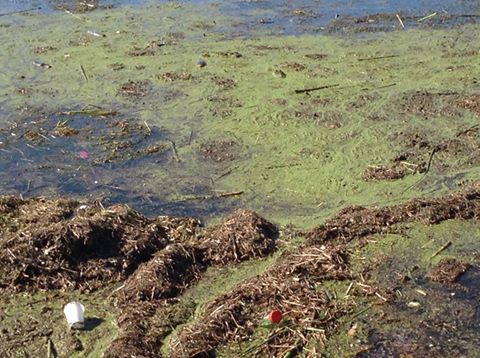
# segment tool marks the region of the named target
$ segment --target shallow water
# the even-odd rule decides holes
[[[337,19],[347,19],[377,14],[399,14],[403,17],[416,17],[416,20],[434,13],[445,16],[460,16],[454,21],[477,21],[480,9],[478,2],[473,0],[463,1],[432,0],[418,1],[401,1],[387,0],[361,1],[323,0],[307,1],[303,0],[289,1],[276,0],[272,1],[254,0],[216,1],[211,0],[171,1],[135,0],[79,1],[64,0],[56,1],[50,0],[23,1],[1,0],[0,5],[0,14],[6,14],[14,12],[30,11],[45,13],[66,9],[70,11],[85,12],[124,6],[142,7],[163,4],[196,5],[204,7],[215,7],[223,14],[231,17],[232,23],[230,28],[224,30],[234,32],[240,30],[245,33],[261,29],[270,31],[274,34],[298,34],[323,31],[325,26]],[[418,22],[404,19],[404,24],[410,27],[418,26]]]

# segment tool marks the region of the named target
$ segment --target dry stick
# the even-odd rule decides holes
[[[396,16],[400,23],[403,29],[405,28],[405,26],[401,18],[397,13]]]
[[[373,304],[369,304],[366,308],[360,311],[355,314],[348,320],[339,326],[340,327],[344,327],[351,323],[352,322],[358,317],[369,310],[373,307]]]
[[[239,168],[239,166],[234,166],[236,167],[231,168],[227,171],[218,176],[217,178],[213,179],[214,182],[217,181],[222,178],[230,174],[235,170]]]
[[[398,84],[396,83],[391,83],[389,84],[377,87],[369,88],[365,87],[367,88],[363,88],[360,90],[364,91],[373,90],[382,89],[395,86]]]
[[[416,21],[419,22],[420,22],[435,16],[437,15],[437,12],[435,12],[431,14],[421,18]]]
[[[455,137],[459,137],[472,131],[476,129],[480,126],[479,124],[476,124],[470,127],[465,130],[461,131],[455,135],[457,136]]]
[[[193,138],[194,132],[195,131],[191,130],[188,142],[188,145],[191,145]]]
[[[88,82],[88,77],[83,66],[84,65],[80,65],[80,68],[83,76],[86,82]]]
[[[80,20],[84,20],[83,18],[77,15],[66,9],[65,8],[64,12],[71,16]]]
[[[449,241],[440,248],[433,254],[431,255],[429,259],[431,260],[432,259],[448,248],[448,247],[452,245],[452,243],[453,242]]]
[[[246,357],[247,355],[248,354],[255,350],[257,350],[263,346],[263,345],[267,344],[271,341],[277,336],[281,333],[282,333],[284,329],[282,328],[279,329],[279,330],[273,333],[267,337],[267,339],[260,343],[251,347],[243,352],[244,353],[241,353],[240,357]]]
[[[173,154],[174,159],[178,162],[180,162],[180,159],[179,159],[175,144],[173,141],[170,141],[170,143]]]
[[[425,178],[428,173],[430,169],[434,154],[439,150],[439,147],[437,145],[432,151],[430,155],[426,170],[422,177],[414,183],[408,187],[404,190],[403,190],[401,194],[405,193],[407,191],[421,182]]]
[[[234,192],[230,192],[219,194],[211,195],[199,196],[191,197],[183,199],[183,201],[200,200],[205,200],[217,198],[222,198],[227,197],[238,196],[244,193],[242,192],[244,191],[236,191]]]
[[[381,89],[395,86],[398,84],[396,83],[390,83],[392,84],[382,85],[384,86],[377,87],[377,89]]]
[[[348,296],[353,286],[354,282],[352,281],[348,287],[344,295],[344,297]]]
[[[359,58],[358,61],[367,61],[374,60],[387,59],[392,58],[399,57],[399,55],[387,55],[385,56],[372,57],[364,58]]]
[[[339,84],[332,84],[334,85],[329,85],[312,88],[304,89],[299,89],[295,90],[295,92],[296,94],[307,93],[314,91],[325,89],[326,89],[339,86]]]
[[[57,356],[56,351],[53,344],[52,340],[49,337],[47,340],[47,358],[56,358]]]
[[[152,133],[152,131],[150,127],[146,121],[144,119],[144,123],[146,127],[148,132],[148,136],[150,136]]]

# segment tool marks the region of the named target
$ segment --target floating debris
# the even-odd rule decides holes
[[[202,68],[207,66],[207,62],[203,59],[199,59],[196,64],[198,66],[196,67]]]
[[[95,37],[106,37],[106,35],[105,34],[101,34],[95,31],[91,30],[87,30],[87,34],[88,34]]]
[[[80,159],[81,158],[86,160],[90,158],[90,153],[87,151],[83,150],[79,152]]]
[[[38,60],[34,60],[33,63],[33,65],[39,67],[46,68],[48,69],[52,67],[51,65]]]
[[[407,303],[407,307],[412,308],[417,308],[421,306],[422,305],[418,302],[416,301],[412,301]]]

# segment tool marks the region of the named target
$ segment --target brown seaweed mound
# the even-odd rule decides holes
[[[281,310],[281,312],[288,313],[289,323],[280,327],[269,335],[267,343],[254,347],[248,356],[255,356],[263,352],[263,356],[283,356],[291,350],[302,346],[315,337],[323,337],[324,328],[331,326],[331,318],[337,314],[335,304],[323,291],[318,289],[317,284],[325,280],[334,279],[344,279],[349,276],[344,254],[341,250],[331,247],[322,248],[306,247],[297,253],[284,256],[278,265],[258,277],[241,284],[229,293],[219,297],[207,305],[202,316],[192,324],[184,327],[177,336],[171,340],[170,349],[171,357],[210,357],[218,346],[226,343],[248,341],[258,329],[259,317],[263,317],[273,308]],[[328,311],[332,312],[325,316]]]
[[[30,199],[24,200],[8,197],[0,201],[0,209],[5,218],[4,223],[0,228],[2,232],[0,243],[0,287],[20,290],[28,287],[39,289],[78,288],[90,290],[104,286],[108,282],[114,282],[126,279],[141,263],[147,261],[159,250],[165,247],[171,241],[167,235],[168,229],[154,219],[145,218],[125,205],[116,205],[105,209],[98,205],[83,205],[75,201],[64,200]],[[15,217],[15,220],[8,220],[9,216]]]
[[[238,262],[257,257],[264,257],[273,251],[275,244],[275,239],[278,235],[278,231],[276,227],[252,211],[244,210],[237,210],[232,216],[228,218],[220,225],[208,230],[199,244],[201,248],[205,250],[205,255],[211,263],[220,264],[231,262]]]
[[[204,272],[210,267],[218,265],[226,265],[255,258],[266,257],[275,250],[278,228],[250,210],[237,210],[221,224],[202,231],[186,240],[167,246],[156,254],[151,260],[141,265],[125,282],[115,295],[123,313],[118,323],[120,330],[119,336],[107,350],[104,357],[130,357],[129,353],[141,357],[159,357],[158,351],[163,339],[174,329],[164,322],[160,325],[154,322],[154,316],[167,317],[172,320],[169,311],[186,289],[197,282]]]

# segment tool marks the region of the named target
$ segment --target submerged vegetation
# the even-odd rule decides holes
[[[63,11],[48,14],[25,12],[0,17],[0,195],[0,356],[117,357],[289,357],[478,356],[477,303],[479,208],[480,95],[478,89],[480,31],[474,16],[382,14],[336,19],[320,30],[337,36],[313,35],[271,36],[271,28],[236,23],[215,4],[200,5],[169,2],[140,8],[124,7],[87,12],[62,6]],[[86,304],[86,331],[68,331],[60,308],[73,298]],[[284,319],[277,325],[265,325],[263,319],[271,310],[281,310]],[[287,9],[291,17],[308,19],[318,16],[308,9]]]

